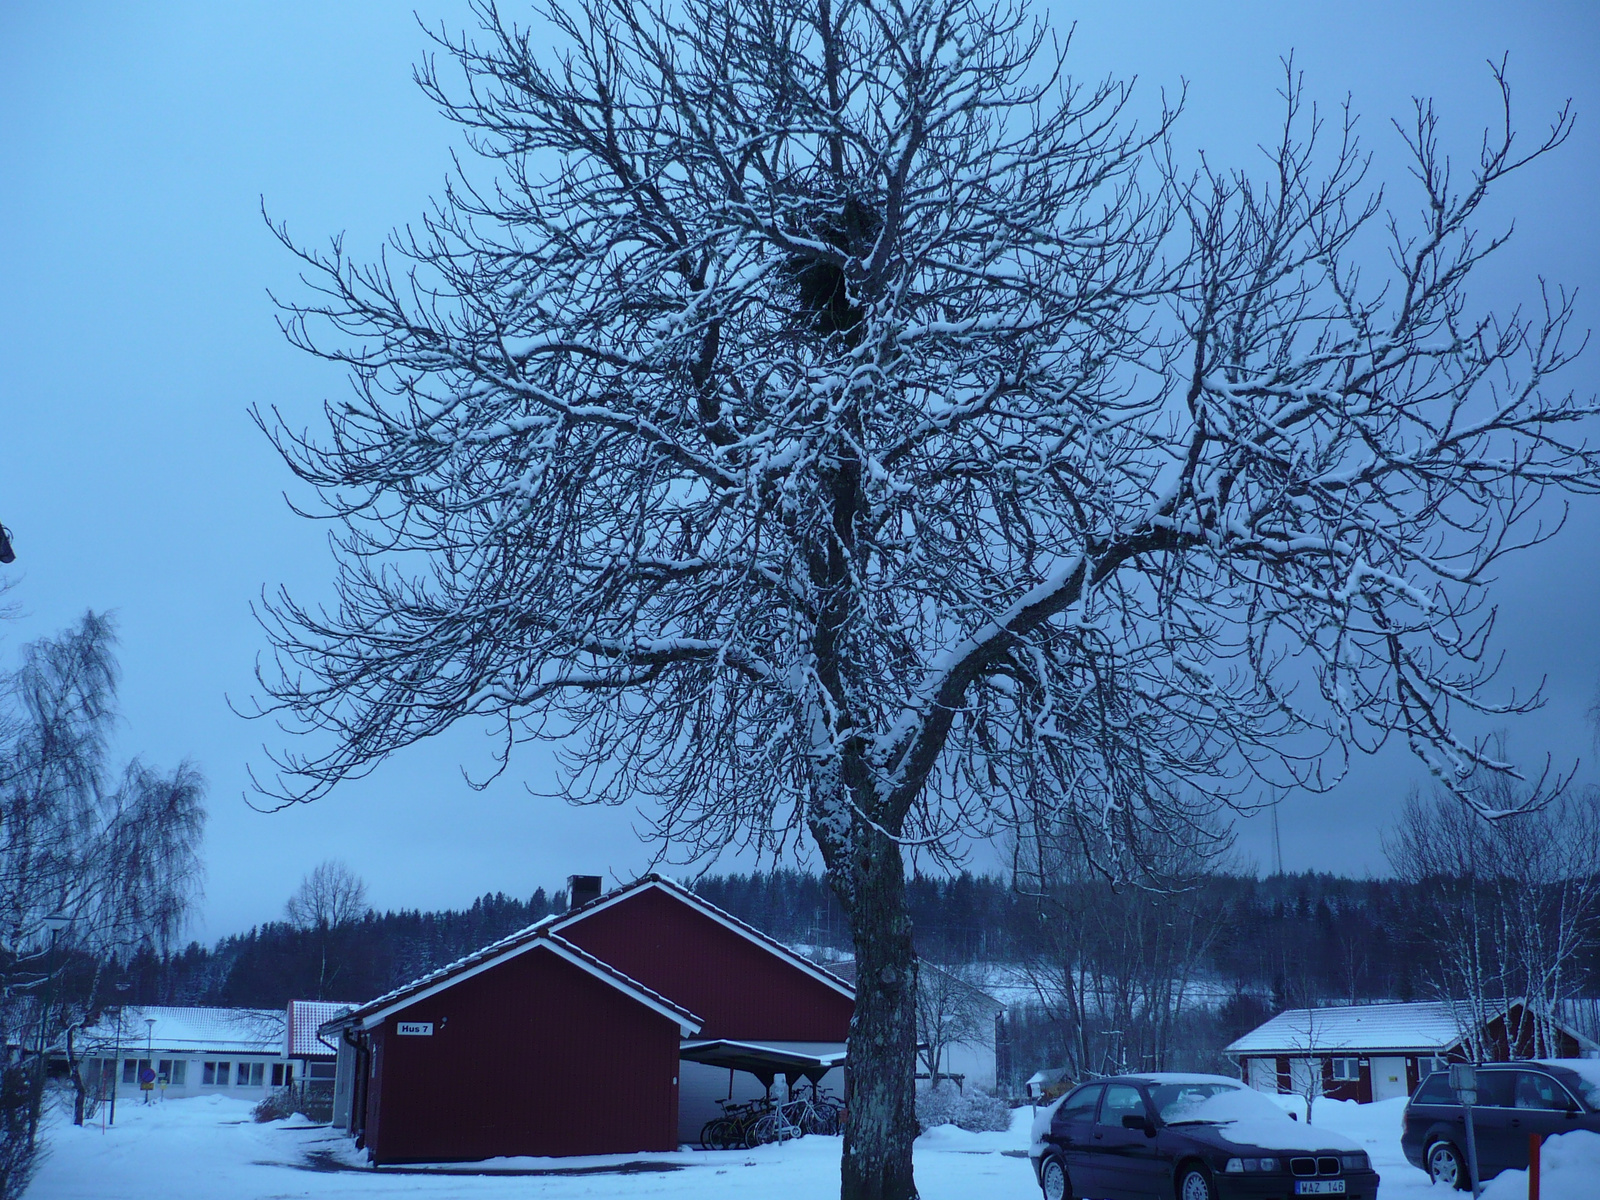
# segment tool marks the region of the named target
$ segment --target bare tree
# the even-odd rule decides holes
[[[1290,1082],[1292,1092],[1305,1100],[1306,1125],[1312,1125],[1315,1101],[1325,1094],[1323,1054],[1327,1047],[1322,1034],[1322,1028],[1315,1008],[1307,1008],[1297,1014],[1302,1018],[1290,1034],[1290,1047],[1302,1053],[1303,1057],[1291,1057],[1290,1062]]]
[[[928,1072],[930,1088],[936,1088],[945,1076],[948,1052],[952,1046],[977,1043],[993,1036],[995,1017],[1001,1006],[969,979],[960,965],[936,965],[923,960],[919,964],[916,996],[918,1051]]]
[[[1487,822],[1440,797],[1412,792],[1385,847],[1391,864],[1401,878],[1415,885],[1423,910],[1413,924],[1431,953],[1429,981],[1439,997],[1457,1002],[1464,1047],[1479,1061],[1496,1056],[1496,1048],[1484,1039],[1489,1022],[1504,1017],[1509,1048],[1530,1044],[1535,1056],[1560,1054],[1555,1025],[1561,1006],[1581,991],[1580,957],[1600,929],[1600,793],[1591,788],[1569,792],[1533,811],[1509,788],[1496,784],[1500,816]]]
[[[1168,1069],[1173,1032],[1190,1001],[1195,978],[1226,921],[1227,907],[1207,901],[1204,884],[1211,873],[1226,868],[1227,837],[1220,831],[1202,826],[1183,839],[1149,844],[1149,833],[1136,834],[1120,883],[1109,877],[1072,828],[1020,847],[1015,859],[1017,886],[1042,901],[1040,933],[1026,968],[1042,1006],[1064,1031],[1068,1070],[1078,1079],[1087,1074]]]
[[[1469,316],[1465,281],[1503,238],[1476,236],[1479,207],[1500,179],[1566,138],[1566,114],[1524,155],[1505,126],[1465,174],[1448,169],[1431,107],[1420,105],[1409,138],[1421,204],[1381,229],[1352,129],[1307,111],[1291,71],[1283,130],[1265,176],[1179,168],[1165,141],[1171,113],[1136,131],[1124,85],[1071,83],[1060,47],[1022,6],[975,0],[595,0],[535,7],[537,25],[519,28],[484,0],[478,38],[445,35],[418,78],[484,163],[372,264],[295,246],[313,294],[286,309],[291,340],[350,369],[353,394],[327,404],[324,434],[257,413],[290,466],[342,525],[337,606],[326,612],[278,596],[264,614],[280,658],[262,681],[293,737],[262,789],[286,803],[311,799],[466,716],[499,729],[502,770],[520,738],[563,737],[565,795],[583,802],[653,801],[654,833],[683,858],[743,844],[777,852],[809,834],[851,924],[860,969],[841,1189],[848,1199],[911,1197],[916,977],[903,851],[940,854],[1009,825],[1072,820],[1108,860],[1136,827],[1174,830],[1269,783],[1326,787],[1346,756],[1398,734],[1469,804],[1471,774],[1515,770],[1455,729],[1457,712],[1514,709],[1485,695],[1483,591],[1491,563],[1554,527],[1522,525],[1544,495],[1595,490],[1598,464],[1579,428],[1598,408],[1544,387],[1569,358],[1565,295],[1533,317]],[[1365,262],[1356,247],[1369,228],[1393,253]]]
[[[116,779],[109,770],[109,737],[114,719],[117,676],[114,630],[109,619],[89,612],[75,628],[25,647],[21,669],[0,681],[0,947],[6,957],[0,977],[0,1013],[9,1045],[32,1045],[37,1052],[29,1134],[37,1120],[45,1052],[60,1035],[81,1028],[97,1012],[104,969],[142,947],[163,950],[178,936],[200,881],[199,847],[204,825],[204,781],[189,762],[167,776],[133,759]],[[74,1119],[83,1121],[86,1090],[69,1035],[69,1074],[76,1089]],[[69,961],[89,964],[70,987],[60,968]],[[65,929],[46,934],[46,917],[67,918]]]
[[[368,910],[365,883],[341,860],[329,860],[320,864],[307,874],[285,905],[286,916],[290,922],[303,928],[336,927],[359,920]]]
[[[286,915],[289,921],[312,934],[317,940],[319,951],[319,969],[317,999],[326,999],[327,986],[337,974],[337,966],[330,975],[329,962],[332,945],[348,927],[361,919],[368,910],[365,884],[342,860],[327,860],[308,873],[286,903]]]

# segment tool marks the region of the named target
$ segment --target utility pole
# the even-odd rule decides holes
[[[109,1124],[114,1126],[117,1091],[120,1083],[120,1073],[122,1068],[121,1055],[121,1035],[124,1011],[123,1004],[118,1003],[114,1041],[114,1056],[111,1077],[111,1089],[109,1119]]]

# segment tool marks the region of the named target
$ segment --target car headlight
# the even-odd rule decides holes
[[[1230,1173],[1263,1172],[1276,1172],[1279,1168],[1279,1160],[1271,1157],[1261,1158],[1231,1158],[1226,1161],[1225,1172]]]
[[[1347,1171],[1368,1170],[1370,1165],[1368,1157],[1365,1152],[1350,1154],[1346,1154],[1341,1157],[1343,1169]]]

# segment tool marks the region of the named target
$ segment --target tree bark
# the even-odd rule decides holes
[[[889,837],[872,827],[858,826],[848,858],[830,867],[830,880],[850,920],[856,953],[857,993],[849,1040],[850,1089],[847,1106],[841,1174],[841,1200],[916,1200],[911,1148],[916,1135],[915,1098],[917,969],[900,847]]]
[[[73,1122],[74,1126],[82,1126],[85,1121],[86,1099],[86,1090],[81,1071],[81,1063],[75,1052],[74,1041],[75,1025],[69,1025],[66,1037],[66,1045],[70,1076],[74,1089]]]

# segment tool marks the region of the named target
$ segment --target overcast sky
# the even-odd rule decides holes
[[[246,806],[246,768],[269,730],[231,715],[224,697],[247,698],[261,637],[248,608],[262,587],[284,583],[304,598],[324,594],[331,572],[321,528],[290,515],[281,496],[290,478],[245,414],[256,403],[308,421],[341,379],[282,342],[266,291],[294,292],[294,266],[261,224],[260,201],[305,242],[343,231],[358,254],[440,192],[455,134],[415,90],[409,71],[427,45],[407,5],[366,0],[146,0],[142,4],[9,0],[0,6],[0,517],[15,533],[19,561],[7,570],[23,614],[0,630],[0,655],[69,623],[87,607],[119,614],[124,672],[119,750],[166,767],[191,756],[211,780],[207,897],[193,932],[206,940],[276,916],[299,877],[326,856],[349,860],[380,907],[457,906],[491,889],[525,896],[578,870],[630,878],[646,860],[626,811],[569,810],[525,791],[548,784],[551,758],[535,749],[484,794],[461,783],[460,763],[482,764],[482,738],[468,730],[415,750],[316,805],[268,815]],[[1555,2],[1192,0],[1122,0],[1098,5],[1050,5],[1057,23],[1077,22],[1073,67],[1080,76],[1137,75],[1144,95],[1190,83],[1181,144],[1218,162],[1256,163],[1254,145],[1272,137],[1281,56],[1293,51],[1312,98],[1335,104],[1350,93],[1379,170],[1409,206],[1389,116],[1406,117],[1413,94],[1437,99],[1450,146],[1470,158],[1495,99],[1485,61],[1508,53],[1521,129],[1532,138],[1568,96],[1579,114],[1569,146],[1505,190],[1490,217],[1519,227],[1512,250],[1477,280],[1477,299],[1505,306],[1533,295],[1539,275],[1582,289],[1580,324],[1600,325],[1600,5]],[[1600,635],[1594,620],[1600,507],[1582,505],[1558,541],[1518,560],[1499,583],[1506,682],[1524,690],[1545,680],[1548,707],[1510,728],[1516,753],[1569,765],[1594,754],[1586,712],[1600,682]],[[1363,764],[1333,795],[1289,798],[1281,809],[1285,867],[1382,873],[1381,830],[1418,772],[1402,752]],[[1241,848],[1263,866],[1272,862],[1265,820],[1241,828]],[[419,9],[425,20],[461,27],[466,6],[446,0]],[[1599,346],[1567,380],[1578,391],[1597,390]]]

